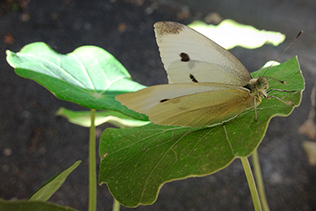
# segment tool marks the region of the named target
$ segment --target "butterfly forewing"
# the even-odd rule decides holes
[[[238,84],[240,86],[247,84],[244,80],[233,75],[226,71],[226,70],[223,66],[213,63],[206,62],[202,61],[191,61],[190,64],[179,61],[175,61],[170,64],[169,69],[171,69],[172,74],[169,78],[169,84],[173,78],[176,78],[177,83],[193,83],[191,82],[201,83],[205,82],[212,83],[220,83],[234,85]],[[188,69],[189,67],[190,71],[183,71]],[[194,77],[195,81],[191,79]]]
[[[190,77],[184,78],[187,75],[192,74],[200,82],[208,82],[227,83],[239,86],[244,86],[252,78],[248,72],[235,56],[203,35],[184,25],[173,22],[158,22],[154,25],[158,47],[159,45],[160,54],[166,70],[168,74],[169,83],[191,83]],[[224,76],[218,76],[221,80],[216,82],[213,77],[215,74]],[[202,71],[199,71],[196,66],[202,67]],[[207,69],[212,70],[207,74]],[[231,75],[226,79],[227,74]],[[202,62],[201,65],[197,63]],[[231,81],[230,78],[234,78]]]

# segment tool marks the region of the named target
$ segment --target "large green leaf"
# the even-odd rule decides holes
[[[65,181],[69,174],[77,168],[81,162],[82,161],[77,161],[71,166],[62,172],[57,175],[40,188],[38,189],[36,193],[32,195],[29,200],[34,201],[38,200],[39,201],[47,201],[60,187]]]
[[[213,173],[227,166],[237,157],[249,156],[258,146],[265,134],[270,119],[275,116],[288,116],[295,107],[288,105],[274,98],[265,100],[257,107],[258,118],[256,122],[254,108],[241,113],[236,119],[226,124],[212,127],[197,128],[162,126],[152,124],[136,128],[122,129],[107,128],[101,136],[100,145],[100,151],[101,163],[99,175],[99,183],[106,183],[113,196],[122,204],[129,207],[134,207],[140,204],[151,204],[156,200],[160,186],[167,182],[192,176],[201,176]],[[295,90],[295,92],[283,92],[271,91],[272,94],[286,101],[292,101],[293,105],[298,106],[301,100],[301,95],[305,85],[297,60],[294,58],[278,66],[275,66],[268,70],[265,76],[287,81],[285,85],[273,79],[269,81],[271,88],[286,90]],[[255,77],[264,74],[265,68],[251,74]]]
[[[12,201],[5,201],[7,200],[0,199],[0,210],[3,211],[75,211],[77,210],[69,207],[61,206],[60,205],[48,202],[38,201],[28,201],[24,200]]]
[[[145,87],[133,81],[126,69],[110,54],[106,51],[96,46],[87,46],[79,47],[71,53],[63,55],[57,53],[44,43],[38,42],[24,46],[18,54],[7,50],[7,60],[10,65],[15,68],[15,72],[21,76],[35,81],[45,87],[57,97],[64,100],[73,102],[85,107],[90,108],[106,110],[115,110],[137,119],[143,120],[147,120],[146,116],[130,110],[115,100],[115,96],[119,94],[138,90]]]

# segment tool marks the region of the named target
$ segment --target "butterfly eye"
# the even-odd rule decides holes
[[[182,62],[186,62],[190,61],[190,58],[188,54],[182,52],[180,55],[181,59]]]

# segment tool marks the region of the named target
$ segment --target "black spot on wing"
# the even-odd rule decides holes
[[[160,104],[161,103],[168,101],[170,99],[164,99],[160,100]]]
[[[191,74],[189,76],[193,83],[199,83],[197,79]]]
[[[188,54],[181,52],[183,53],[180,53],[181,60],[182,62],[186,62],[190,61],[190,58]]]

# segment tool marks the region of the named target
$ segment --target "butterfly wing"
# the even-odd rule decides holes
[[[246,109],[254,106],[254,95],[247,89],[243,87],[249,83],[251,76],[241,63],[229,52],[206,37],[192,29],[181,24],[170,22],[159,22],[154,25],[156,37],[162,60],[168,75],[169,84],[165,85],[152,86],[136,92],[120,95],[115,98],[131,109],[149,116],[150,120],[156,124],[180,126],[189,126],[193,127],[204,126],[208,126],[227,121],[236,116]]]
[[[251,78],[250,74],[235,56],[208,38],[196,31],[184,25],[173,22],[158,22],[154,24],[157,43],[159,47],[161,58],[168,75],[169,83],[181,83],[204,82],[211,82],[229,84],[239,86],[243,86],[247,84]]]
[[[189,126],[193,127],[206,126],[210,126],[216,123],[225,122],[241,113],[244,110],[253,106],[253,97],[247,89],[234,86],[212,83],[192,83],[188,84],[170,84],[153,86],[140,90],[136,92],[123,94],[116,97],[122,104],[135,111],[148,115],[150,120],[155,124],[181,126]]]

